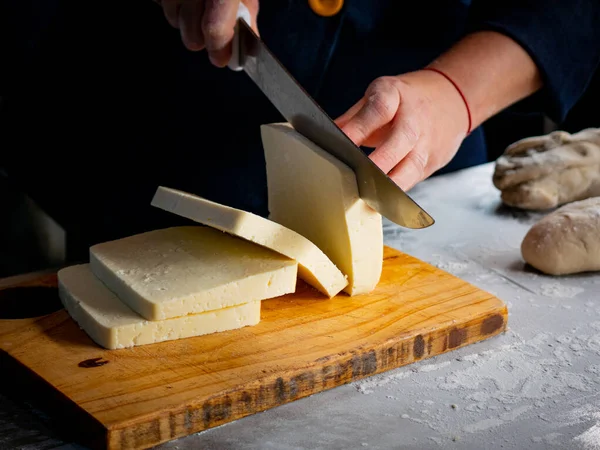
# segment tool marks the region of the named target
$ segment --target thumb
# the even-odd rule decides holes
[[[336,119],[334,121],[339,128],[344,128],[349,121],[354,117],[359,110],[363,107],[366,100],[364,96],[352,106],[349,109]]]
[[[378,131],[387,126],[394,118],[400,106],[400,95],[398,90],[390,79],[384,77],[376,80],[369,86],[364,98],[338,119],[342,129],[355,144],[359,146],[366,144]]]

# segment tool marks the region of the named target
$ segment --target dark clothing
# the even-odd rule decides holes
[[[283,119],[245,74],[211,66],[205,53],[191,53],[183,47],[178,31],[168,25],[160,8],[148,0],[113,2],[36,1],[35,7],[24,15],[24,2],[13,0],[13,11],[3,15],[14,34],[16,57],[2,88],[4,136],[11,140],[0,160],[12,178],[64,226],[71,237],[81,236],[80,247],[177,222],[178,218],[151,207],[149,203],[158,184],[181,189],[245,210],[266,216],[266,181],[259,126]],[[529,112],[544,111],[559,122],[582,94],[600,58],[599,0],[544,1],[540,0],[478,0],[471,6],[468,0],[402,2],[397,0],[347,0],[341,12],[330,19],[315,15],[305,0],[262,0],[258,27],[267,45],[332,118],[338,116],[360,98],[374,78],[420,69],[470,30],[495,29],[514,37],[530,52],[542,69],[546,83],[542,93],[518,106]],[[465,141],[453,161],[441,173],[486,163],[485,141],[481,129],[476,129]],[[43,14],[36,8],[46,4]]]

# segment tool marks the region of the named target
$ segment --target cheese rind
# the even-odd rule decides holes
[[[90,267],[95,276],[120,298],[128,306],[147,320],[161,320],[219,309],[259,300],[281,296],[295,291],[298,265],[296,261],[270,250],[209,227],[199,226],[183,226],[155,230],[95,245],[90,248]]]
[[[308,239],[294,231],[278,223],[251,213],[214,202],[179,190],[160,186],[157,190],[151,203],[154,206],[263,246],[297,261],[299,265],[298,270],[299,277],[326,295],[331,298],[340,292],[348,283],[347,279],[329,258],[313,243]]]
[[[338,160],[293,129],[289,124],[271,124],[260,126],[266,162],[270,219],[292,229],[315,243],[348,278],[349,284],[344,290],[350,295],[367,293],[373,290],[378,283],[382,272],[383,256],[383,228],[381,215],[368,206],[360,197],[356,177],[352,169]]]
[[[107,349],[119,349],[198,336],[256,325],[260,320],[261,301],[254,301],[238,306],[182,317],[157,321],[147,321],[128,307],[94,275],[86,263],[61,269],[58,273],[59,296],[65,308],[73,319],[88,335],[97,344]]]

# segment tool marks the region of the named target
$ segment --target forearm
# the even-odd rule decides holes
[[[435,68],[445,73],[458,85],[466,99],[471,113],[472,129],[480,125],[488,119],[506,108],[534,93],[542,87],[542,78],[539,70],[532,58],[520,45],[510,38],[500,33],[492,31],[482,31],[468,35],[427,66]]]

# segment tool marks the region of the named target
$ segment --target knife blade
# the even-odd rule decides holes
[[[248,18],[240,13],[236,27],[236,35],[234,39],[232,61],[229,66],[234,70],[243,70],[253,81],[274,106],[296,131],[353,169],[357,178],[360,197],[372,208],[391,221],[406,228],[417,229],[429,227],[434,223],[434,219],[380,169],[359,147],[355,145],[277,59],[260,38],[251,28],[244,17]]]

